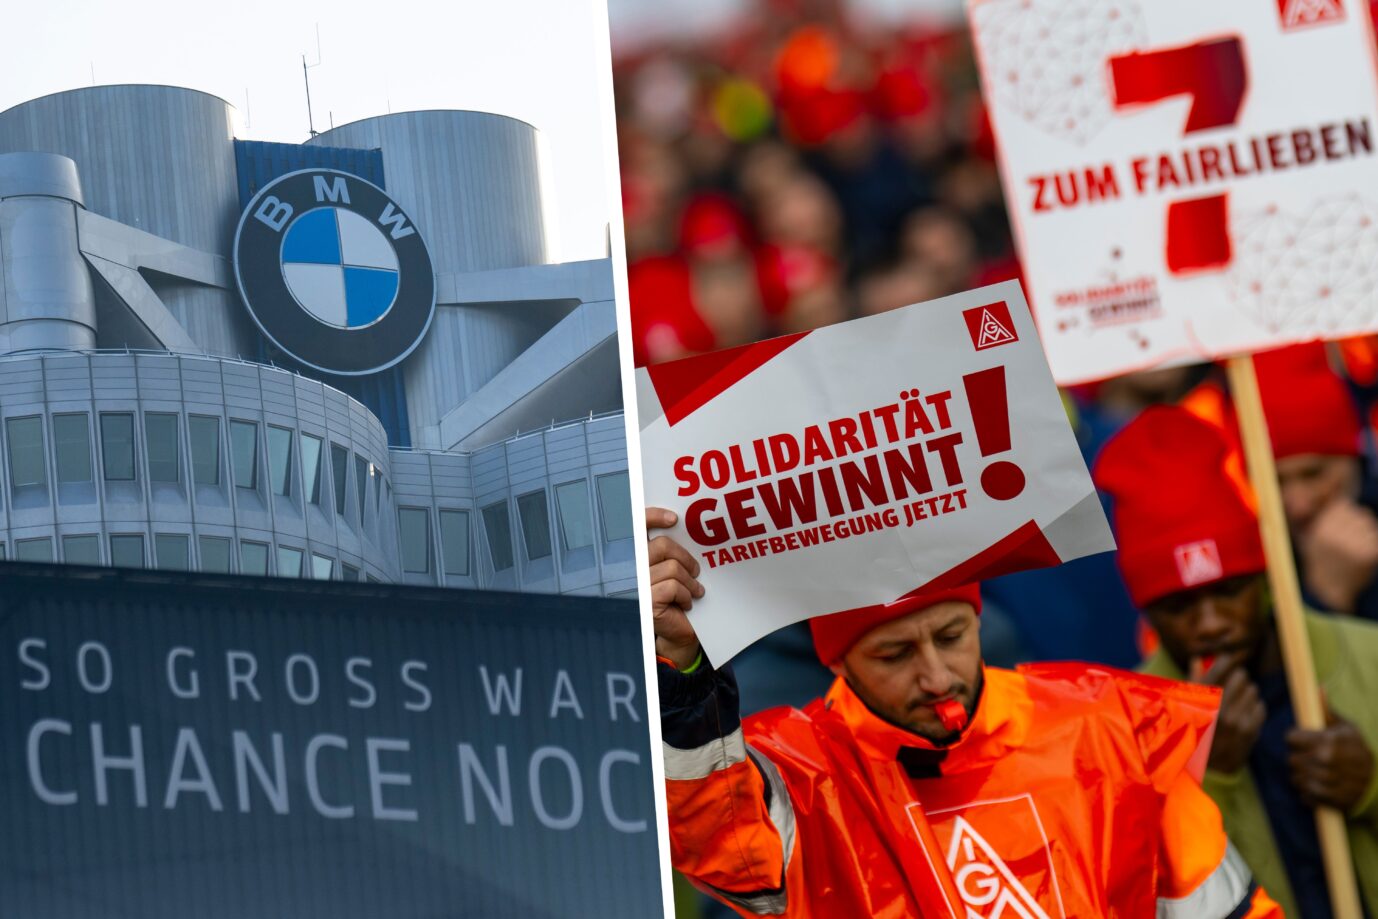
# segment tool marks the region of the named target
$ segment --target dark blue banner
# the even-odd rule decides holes
[[[0,571],[0,913],[27,919],[172,919],[486,917],[648,917],[660,914],[660,902],[639,624],[634,603],[611,600],[11,564]]]

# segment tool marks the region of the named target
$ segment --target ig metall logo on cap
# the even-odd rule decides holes
[[[306,365],[333,374],[362,375],[386,369],[406,357],[424,337],[434,315],[435,283],[430,256],[412,220],[382,189],[356,176],[334,170],[312,169],[283,175],[260,190],[241,216],[235,239],[234,266],[239,289],[255,323],[274,344]]]

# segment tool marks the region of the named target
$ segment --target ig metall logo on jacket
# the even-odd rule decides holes
[[[311,169],[283,175],[260,190],[242,214],[235,237],[234,266],[239,289],[255,323],[274,344],[301,362],[329,374],[360,375],[384,370],[406,357],[424,337],[435,311],[435,282],[430,256],[413,221],[382,189],[354,175],[333,170]]]

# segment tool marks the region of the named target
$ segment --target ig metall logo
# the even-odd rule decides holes
[[[333,170],[311,169],[283,175],[260,190],[242,214],[235,237],[234,266],[240,291],[255,323],[274,344],[304,364],[331,374],[362,375],[386,369],[406,357],[424,337],[435,311],[435,282],[430,256],[412,220],[382,189],[354,175]]]

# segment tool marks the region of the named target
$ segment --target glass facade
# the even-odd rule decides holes
[[[403,570],[410,573],[430,573],[430,548],[429,511],[423,508],[412,508],[404,507],[399,509],[399,525]]]
[[[597,481],[605,541],[611,542],[632,537],[633,529],[628,472],[619,472],[598,477]]]
[[[60,484],[92,482],[93,478],[89,417],[86,413],[56,414],[52,417],[54,446],[56,457],[57,479]]]
[[[302,434],[302,466],[306,500],[312,504],[320,505],[321,463],[322,439],[308,434]]]
[[[238,487],[252,489],[257,488],[257,440],[258,426],[252,422],[232,420],[230,425],[234,483]]]
[[[592,514],[589,500],[587,483],[581,480],[559,485],[556,489],[557,507],[559,516],[564,549],[568,551],[592,546],[594,541]]]
[[[482,513],[493,570],[499,572],[511,569],[514,563],[510,517],[507,504],[503,502],[483,507]]]
[[[41,416],[6,419],[6,429],[9,451],[9,465],[12,487],[17,488],[45,485],[47,481],[46,464],[43,436],[43,420]],[[16,552],[18,556],[21,543],[16,543]],[[51,561],[51,545],[47,553]]]
[[[347,492],[348,450],[342,446],[331,443],[331,454],[335,508],[336,514],[342,518],[345,514]]]
[[[144,547],[144,537],[140,534],[130,534],[124,535],[116,534],[110,536],[110,544],[111,564],[116,567],[133,568],[141,568],[145,566]]]
[[[218,418],[205,416],[191,415],[188,419],[194,484],[214,486],[220,484],[220,422]]]
[[[146,452],[149,480],[155,483],[175,483],[180,482],[178,438],[178,415],[165,413],[146,413],[144,417]]]
[[[279,546],[277,550],[277,574],[281,577],[291,577],[298,578],[302,576],[303,554],[302,550],[293,547]]]
[[[470,545],[469,516],[467,511],[441,509],[439,513],[443,556],[444,560],[444,573],[450,575],[469,576]]]
[[[156,534],[154,538],[156,568],[168,570],[190,570],[190,558],[189,537],[184,534]]]
[[[354,457],[356,491],[358,498],[358,519],[361,524],[364,522],[368,482],[368,474],[369,464],[366,459],[356,453]]]
[[[224,537],[202,536],[198,540],[198,545],[200,557],[200,570],[215,573],[231,573],[231,539]]]
[[[241,573],[260,576],[268,574],[268,548],[267,544],[245,540],[241,544]]]
[[[103,473],[105,481],[133,481],[135,477],[134,438],[133,414],[129,413],[104,413],[100,414]]]
[[[550,524],[545,492],[541,491],[518,496],[517,502],[527,559],[533,561],[548,557],[552,554]]]
[[[42,562],[54,562],[52,538],[46,537],[41,538],[16,540],[14,545],[15,553],[15,559],[19,561]]]
[[[72,564],[101,565],[99,538],[96,534],[89,535],[68,535],[62,537],[62,554],[64,562]]]
[[[273,494],[284,496],[291,496],[290,480],[291,471],[292,435],[291,430],[269,425],[268,430],[268,439],[270,483]]]

